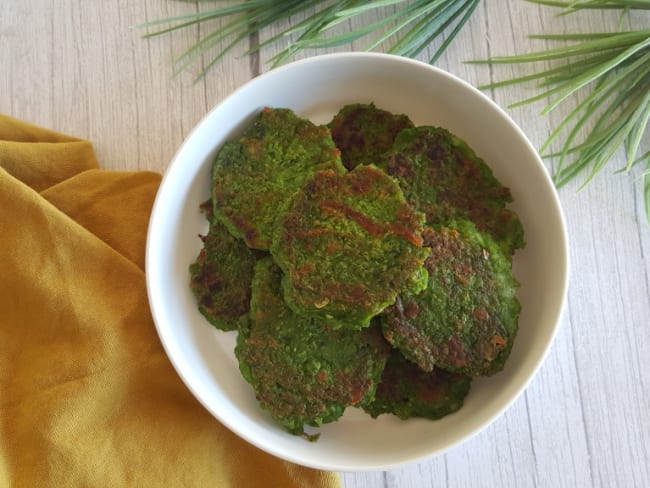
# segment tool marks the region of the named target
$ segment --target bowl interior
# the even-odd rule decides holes
[[[271,71],[246,84],[209,113],[186,139],[166,172],[153,209],[147,245],[147,284],[153,316],[162,342],[174,366],[192,392],[213,415],[239,435],[268,452],[297,463],[318,468],[349,471],[384,469],[436,454],[465,439],[490,423],[521,393],[540,365],[555,335],[567,288],[567,244],[564,223],[556,194],[544,166],[527,139],[502,110],[481,93],[447,73],[421,63],[388,55],[352,53],[322,56],[298,62]],[[319,441],[311,443],[282,431],[259,406],[250,387],[240,375],[234,353],[235,333],[220,332],[211,327],[198,312],[188,286],[188,267],[202,246],[196,235],[207,232],[207,225],[197,207],[209,197],[210,164],[222,142],[238,133],[263,106],[287,107],[317,123],[326,123],[344,104],[373,102],[380,108],[409,115],[416,125],[441,125],[462,138],[490,165],[498,179],[511,189],[515,201],[511,206],[519,215],[525,229],[526,247],[515,255],[514,272],[521,284],[519,295],[522,306],[519,332],[505,370],[490,378],[475,380],[462,410],[439,421],[415,419],[403,421],[387,415],[375,419],[351,407],[339,421],[322,427]]]

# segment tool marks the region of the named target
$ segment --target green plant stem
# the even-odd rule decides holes
[[[375,39],[366,46],[367,51],[376,49],[394,35],[399,37],[387,51],[410,57],[418,56],[437,39],[444,36],[443,40],[430,59],[433,64],[449,45],[474,12],[480,0],[287,0],[245,0],[226,6],[154,20],[142,24],[138,27],[154,30],[145,34],[147,38],[165,34],[209,21],[222,19],[222,25],[206,35],[182,54],[176,61],[176,71],[184,70],[192,63],[212,49],[217,49],[216,55],[205,61],[206,65],[199,75],[199,79],[224,56],[252,34],[287,21],[294,15],[304,14],[306,18],[283,29],[277,34],[248,49],[247,53],[257,51],[277,41],[293,38],[284,49],[271,58],[272,65],[276,66],[290,60],[302,49],[324,49],[346,44],[376,33]],[[336,34],[331,31],[340,24],[353,21],[357,17],[371,11],[377,11],[377,21]],[[395,12],[379,10],[393,8]],[[218,48],[219,43],[225,43],[224,47]]]
[[[487,84],[481,88],[497,88],[518,83],[537,82],[539,93],[511,105],[517,106],[544,99],[550,99],[541,114],[547,114],[561,105],[577,99],[577,92],[587,93],[586,97],[575,105],[549,135],[540,148],[545,157],[558,158],[554,180],[559,188],[582,174],[586,175],[580,187],[584,187],[600,172],[621,148],[626,152],[626,164],[616,172],[629,171],[636,165],[645,163],[646,169],[643,175],[643,190],[647,216],[650,223],[650,150],[638,157],[650,119],[650,29],[613,32],[548,34],[534,35],[529,37],[554,42],[565,42],[565,46],[519,55],[494,57],[477,63],[512,64],[551,63],[550,67],[522,76]],[[618,9],[624,12],[633,9],[650,10],[650,0],[625,1],[607,0],[563,1],[527,0],[532,3],[563,7],[562,14],[575,13],[582,9]],[[568,130],[558,152],[543,153]]]

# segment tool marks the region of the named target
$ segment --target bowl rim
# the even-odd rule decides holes
[[[523,131],[497,103],[466,81],[438,67],[416,60],[396,55],[372,52],[344,52],[318,55],[291,62],[268,71],[246,82],[226,96],[206,113],[187,134],[165,170],[152,207],[147,233],[145,257],[145,276],[149,305],[158,336],[169,360],[185,385],[196,399],[224,426],[248,442],[268,453],[285,460],[312,468],[339,471],[362,471],[385,470],[436,456],[467,441],[485,429],[503,414],[521,395],[535,377],[549,353],[558,332],[566,305],[569,282],[569,242],[565,217],[556,190],[540,156]],[[281,450],[251,435],[223,417],[218,410],[205,402],[201,395],[187,379],[184,370],[177,361],[165,330],[161,325],[164,320],[157,305],[160,299],[152,271],[155,265],[155,236],[166,217],[160,209],[175,168],[182,162],[178,159],[192,142],[199,128],[216,112],[235,99],[252,85],[263,83],[268,78],[281,76],[283,72],[294,70],[313,63],[334,62],[341,59],[383,60],[400,64],[405,63],[431,72],[463,87],[476,95],[503,119],[536,159],[536,164],[542,167],[556,212],[560,240],[557,244],[560,254],[558,258],[562,265],[557,272],[562,274],[558,279],[561,284],[559,305],[552,316],[552,328],[547,341],[526,378],[518,384],[512,395],[488,419],[439,449],[432,449],[416,457],[398,458],[393,462],[370,465],[343,464],[339,465],[324,463]]]

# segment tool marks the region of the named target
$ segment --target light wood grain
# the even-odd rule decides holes
[[[622,153],[588,186],[578,192],[579,182],[573,182],[559,192],[570,234],[571,284],[562,325],[550,354],[526,392],[492,425],[467,442],[438,457],[385,472],[342,473],[343,486],[360,488],[391,487],[650,487],[650,227],[645,219],[638,170],[631,175],[613,173],[625,161]],[[164,170],[179,145],[205,113],[255,74],[269,70],[268,60],[281,46],[266,47],[258,57],[228,55],[203,80],[193,82],[201,63],[172,76],[172,60],[201,36],[199,27],[148,41],[141,39],[142,29],[133,27],[142,22],[199,8],[196,3],[161,0],[87,2],[83,0],[32,0],[24,2],[3,2],[0,11],[0,111],[47,127],[93,140],[103,168]],[[616,29],[619,19],[615,12],[591,12],[557,18],[557,10],[517,0],[491,0],[482,2],[471,21],[437,64],[476,85],[524,72],[517,68],[468,65],[464,61],[500,54],[521,53],[546,47],[547,43],[526,38],[526,33]],[[570,108],[563,106],[546,117],[540,115],[545,101],[507,111],[538,147]],[[530,87],[516,87],[486,92],[503,107],[535,93]],[[650,26],[650,15],[634,12],[623,16],[623,25]],[[363,49],[364,40],[337,50]],[[261,39],[275,31],[259,33]]]

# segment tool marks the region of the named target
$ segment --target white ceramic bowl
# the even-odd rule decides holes
[[[166,172],[153,208],[148,235],[146,265],[149,300],[158,333],[169,357],[184,382],[205,407],[226,426],[256,446],[279,457],[307,466],[332,470],[351,471],[385,469],[440,453],[477,433],[500,415],[522,392],[536,372],[551,345],[559,323],[567,288],[568,253],[565,227],[557,196],[541,160],[523,133],[501,109],[480,92],[450,74],[420,62],[383,54],[348,53],[314,57],[275,69],[247,83],[209,112],[186,139]],[[311,443],[285,432],[259,407],[252,390],[240,374],[233,352],[236,334],[217,331],[200,316],[188,286],[188,267],[202,246],[197,236],[208,228],[197,208],[209,197],[210,165],[221,144],[238,133],[263,106],[287,107],[317,123],[325,123],[346,103],[373,102],[380,108],[409,115],[416,125],[441,125],[461,137],[489,164],[498,178],[513,191],[514,203],[511,207],[519,214],[525,230],[526,248],[515,255],[514,271],[521,284],[519,296],[522,306],[519,333],[504,371],[490,378],[475,380],[463,408],[439,421],[416,419],[405,421],[386,415],[373,419],[358,409],[350,408],[339,421],[322,426],[320,440]]]

